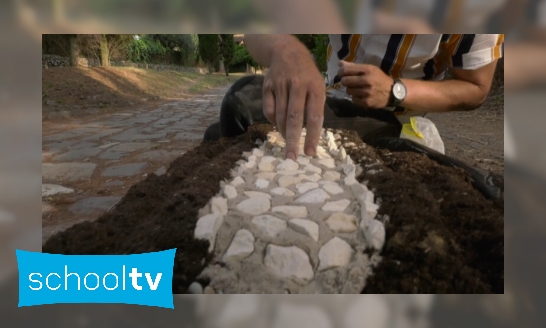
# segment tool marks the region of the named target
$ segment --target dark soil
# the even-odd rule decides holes
[[[220,188],[219,182],[230,177],[230,170],[241,157],[243,152],[251,150],[255,145],[252,140],[263,137],[272,127],[266,126],[253,127],[252,132],[232,139],[222,139],[218,142],[202,144],[175,160],[170,166],[165,175],[159,176],[151,174],[143,181],[133,185],[113,211],[105,214],[95,221],[78,224],[67,230],[51,237],[43,247],[43,253],[74,254],[120,254],[145,253],[177,248],[174,265],[173,284],[173,293],[185,293],[188,287],[202,271],[210,258],[207,241],[194,240],[193,234],[197,220],[198,210],[205,206],[211,198],[219,192]]]
[[[383,163],[372,168],[383,170],[377,174],[360,175],[359,181],[367,180],[369,186],[381,200],[379,212],[386,221],[387,240],[381,255],[385,258],[374,271],[374,275],[368,280],[363,293],[504,293],[504,204],[491,202],[472,186],[464,171],[440,165],[421,154],[409,153],[393,153],[368,147],[356,147],[348,151],[352,158],[364,166],[378,161]],[[153,174],[143,181],[133,186],[113,211],[92,222],[81,223],[50,238],[43,248],[43,252],[66,254],[119,254],[142,253],[177,248],[173,279],[173,293],[184,293],[210,260],[207,250],[208,242],[195,240],[193,236],[198,210],[206,205],[210,198],[219,192],[219,181],[228,178],[230,170],[240,158],[243,151],[247,151],[255,146],[253,142],[258,138],[262,139],[272,127],[265,125],[251,127],[250,133],[231,139],[223,139],[218,142],[202,144],[173,162],[165,175],[159,177]],[[346,132],[345,136],[358,145],[363,145],[356,133]]]
[[[504,201],[488,201],[478,190],[474,189],[466,173],[462,170],[441,165],[422,154],[403,152],[396,153],[385,150],[375,150],[375,154],[383,164],[381,168],[383,172],[375,174],[362,174],[357,180],[368,181],[368,185],[382,201],[378,214],[387,215],[385,247],[382,252],[383,260],[374,271],[374,276],[367,280],[363,293],[504,293]],[[370,157],[370,147],[353,149],[347,152],[358,162]],[[358,136],[352,135],[349,139],[358,144]]]

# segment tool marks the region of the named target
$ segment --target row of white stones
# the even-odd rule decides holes
[[[315,158],[304,156],[303,149],[305,130],[302,134],[298,160],[283,159],[285,142],[278,132],[268,133],[268,141],[244,156],[248,159],[239,162],[232,180],[225,184],[221,195],[214,197],[203,211],[209,213],[199,218],[195,231],[195,238],[209,240],[211,252],[215,251],[215,260],[231,266],[233,270],[244,271],[240,264],[245,261],[253,262],[251,272],[238,272],[239,279],[245,279],[240,275],[246,275],[251,281],[256,265],[265,267],[268,272],[279,279],[291,280],[300,285],[306,285],[315,278],[317,273],[331,269],[347,267],[351,261],[359,257],[346,239],[352,242],[363,241],[366,245],[354,247],[361,250],[368,245],[380,251],[384,243],[385,231],[382,223],[375,219],[378,208],[374,201],[374,194],[364,185],[357,182],[356,177],[362,169],[354,163],[341,144],[341,136],[330,131],[323,131]],[[317,265],[311,265],[309,249],[314,249],[312,243],[319,243]],[[217,237],[222,234],[231,241],[215,250]],[[320,233],[320,224],[330,231],[328,240],[321,240],[325,233]],[[206,269],[208,277],[214,286],[215,271]],[[263,256],[256,256],[256,246],[264,245]],[[299,245],[305,237],[306,247],[290,246],[290,240]],[[317,213],[327,213],[321,224]],[[221,229],[226,218],[231,220],[225,229]],[[293,230],[292,239],[282,235],[289,235],[288,230]],[[363,238],[357,238],[358,225]],[[242,227],[233,232],[232,226]],[[315,287],[319,290],[329,290],[320,286]]]

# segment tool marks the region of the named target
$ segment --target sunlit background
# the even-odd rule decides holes
[[[124,326],[139,327],[154,324],[181,327],[303,327],[302,313],[320,318],[316,327],[544,327],[544,285],[541,281],[546,272],[545,222],[546,206],[546,146],[544,142],[546,61],[546,0],[475,0],[471,1],[397,0],[386,1],[274,0],[187,0],[165,1],[121,0],[9,0],[0,2],[1,49],[0,62],[0,260],[0,316],[3,326],[15,326],[16,322],[49,327],[115,327]],[[507,206],[505,235],[506,245],[506,267],[505,294],[500,296],[359,296],[301,297],[251,296],[176,297],[175,311],[123,306],[56,306],[17,310],[17,273],[14,248],[41,251],[41,115],[40,48],[42,34],[54,33],[198,33],[342,33],[347,32],[370,33],[506,33],[505,59],[505,168],[506,178],[512,186],[506,190]]]

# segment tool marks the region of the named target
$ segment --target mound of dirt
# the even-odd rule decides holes
[[[358,177],[358,181],[367,181],[368,186],[381,201],[379,212],[386,221],[387,239],[381,255],[384,259],[374,270],[373,276],[367,280],[363,293],[503,293],[504,278],[504,239],[503,204],[490,202],[474,188],[463,171],[440,165],[421,154],[407,153],[392,153],[365,146],[355,133],[346,131],[345,135],[356,144],[346,152],[364,167],[378,159],[381,164],[367,169]],[[239,137],[201,145],[174,161],[164,176],[150,175],[143,181],[133,186],[113,211],[105,214],[96,221],[81,223],[50,238],[43,247],[43,252],[65,254],[119,254],[142,253],[177,248],[174,267],[173,293],[186,293],[189,286],[209,263],[208,242],[194,239],[193,235],[198,217],[198,212],[220,189],[219,182],[229,177],[230,172],[244,152],[253,149],[255,139],[262,139],[272,128],[267,125],[252,126],[248,133]]]

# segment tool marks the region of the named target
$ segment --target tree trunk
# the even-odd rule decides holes
[[[229,76],[229,68],[227,67],[226,66],[225,71],[226,76]]]
[[[69,36],[70,48],[70,65],[73,67],[78,67],[79,65],[79,49],[77,39],[77,35],[71,35]]]
[[[208,65],[208,70],[210,75],[211,74],[213,73],[213,67],[214,69],[213,64],[213,63],[210,62],[206,65]]]
[[[101,37],[100,41],[101,61],[101,66],[104,67],[110,67],[109,52],[107,39],[105,34],[102,34]]]
[[[224,63],[221,59],[220,61],[219,68],[219,72],[221,73],[225,73],[226,71],[224,65]]]

